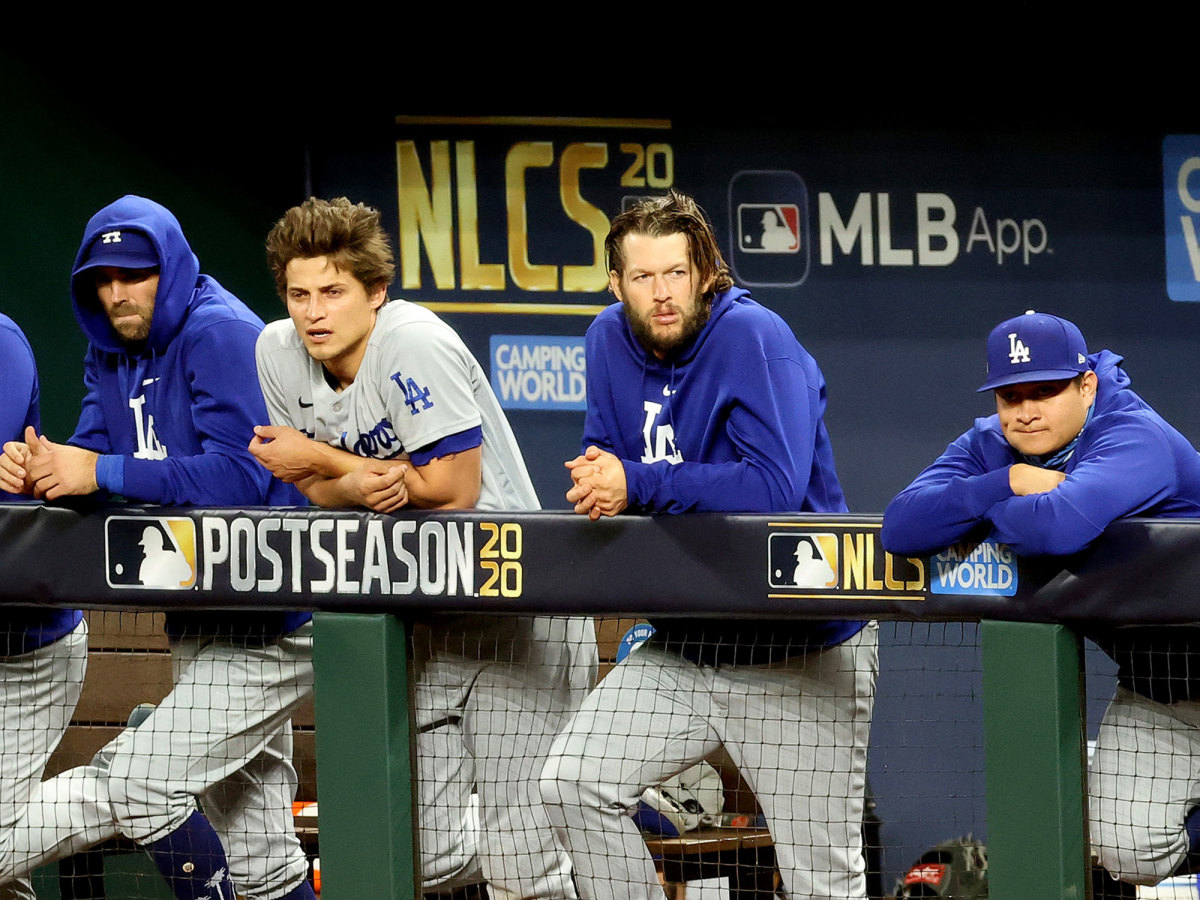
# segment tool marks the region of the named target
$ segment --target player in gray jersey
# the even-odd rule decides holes
[[[329,202],[313,198],[287,212],[267,237],[268,260],[291,319],[268,325],[257,345],[258,371],[272,424],[258,427],[249,450],[275,475],[298,486],[312,502],[328,507],[360,507],[389,513],[406,506],[434,509],[537,509],[539,504],[510,427],[477,361],[454,331],[428,310],[385,295],[394,273],[392,255],[376,211],[341,198]],[[481,870],[494,898],[575,898],[569,858],[556,843],[538,796],[537,778],[552,738],[592,684],[597,664],[591,619],[458,616],[419,628],[414,643],[422,878],[426,891],[477,881]],[[478,830],[473,827],[472,793],[478,796]]]
[[[539,502],[509,424],[478,362],[455,332],[431,311],[403,300],[392,300],[379,308],[354,380],[340,390],[331,385],[321,362],[309,355],[293,321],[279,320],[267,326],[257,346],[259,377],[272,422],[286,423],[311,438],[354,455],[356,467],[364,456],[380,460],[412,460],[412,451],[434,446],[444,441],[472,444],[479,449],[480,483],[475,509],[538,510]],[[411,505],[425,506],[410,495]]]

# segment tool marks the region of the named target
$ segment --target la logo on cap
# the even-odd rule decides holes
[[[105,244],[122,243],[121,233],[118,229],[113,231],[105,232],[101,234],[101,242]]]
[[[1010,342],[1010,348],[1009,355],[1010,363],[1014,365],[1021,363],[1026,363],[1030,362],[1030,351],[1017,336],[1016,332],[1008,334]]]

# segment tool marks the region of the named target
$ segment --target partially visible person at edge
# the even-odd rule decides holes
[[[87,664],[87,625],[79,609],[6,607],[0,614],[0,847],[6,844],[40,782],[47,763],[66,732],[81,691]],[[0,441],[22,440],[27,427],[40,432],[39,383],[34,356],[27,338],[12,319],[0,313]],[[23,900],[35,897],[28,877],[0,884],[0,900]],[[29,497],[0,490],[0,503],[27,501]]]

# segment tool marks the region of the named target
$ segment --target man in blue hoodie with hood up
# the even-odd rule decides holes
[[[979,391],[994,392],[997,414],[979,419],[886,507],[881,539],[888,552],[904,556],[931,555],[962,539],[989,536],[1023,556],[1069,555],[1082,550],[1118,517],[1200,517],[1200,457],[1190,443],[1132,391],[1120,357],[1106,350],[1089,355],[1080,329],[1065,319],[1031,311],[996,325],[987,341],[987,379]],[[1200,853],[1200,685],[1197,631],[1191,627],[1112,628],[1089,635],[1119,664],[1117,692],[1104,717],[1090,771],[1090,837],[1100,861],[1114,877],[1133,884],[1155,884],[1178,869],[1195,870]]]
[[[557,834],[572,855],[581,898],[662,898],[654,867],[634,821],[642,794],[724,746],[754,791],[770,826],[784,887],[790,897],[859,898],[866,897],[861,832],[865,790],[866,753],[876,671],[877,626],[861,621],[779,621],[663,617],[654,620],[655,635],[605,677],[555,742],[543,772],[542,794]],[[611,290],[620,301],[600,313],[586,334],[588,407],[580,456],[566,463],[574,483],[566,499],[593,520],[628,512],[846,512],[824,421],[825,389],[823,374],[784,321],[733,284],[709,223],[692,198],[673,192],[635,206],[614,219],[606,243]],[[680,587],[680,608],[687,610],[687,587]]]
[[[295,490],[271,477],[246,451],[255,424],[266,420],[253,352],[263,321],[200,268],[177,220],[164,206],[128,195],[99,211],[88,223],[72,272],[72,302],[89,345],[85,361],[86,394],[75,435],[61,445],[27,427],[24,442],[8,442],[0,459],[0,488],[49,500],[89,494],[167,505],[241,506],[303,504]],[[16,840],[0,844],[0,878],[121,832],[146,849],[179,898],[232,898],[233,882],[242,895],[265,900],[311,898],[305,855],[294,832],[290,809],[298,778],[291,761],[290,716],[312,689],[311,613],[169,612],[166,619],[177,686],[138,728],[125,730],[102,755],[110,764],[80,767],[45,783],[30,814],[45,817],[16,832]],[[174,539],[164,530],[144,536],[147,551],[172,548]],[[228,863],[218,833],[229,849]]]

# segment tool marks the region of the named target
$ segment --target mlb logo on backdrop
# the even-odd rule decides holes
[[[805,280],[809,269],[808,197],[806,185],[797,173],[783,170],[747,170],[736,173],[729,183],[730,261],[737,283],[746,286],[797,286]]]
[[[1168,135],[1163,142],[1164,233],[1166,253],[1167,294],[1172,301],[1200,301],[1200,135]]]

